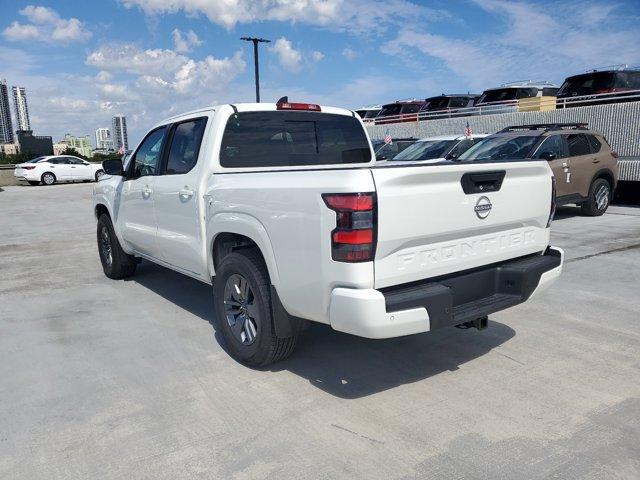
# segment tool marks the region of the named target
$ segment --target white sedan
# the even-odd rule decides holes
[[[42,156],[21,164],[16,165],[14,172],[14,176],[21,180],[25,180],[32,185],[37,185],[41,183],[44,185],[51,185],[57,182],[88,181],[97,181],[104,173],[102,164],[93,164],[76,157],[65,155],[57,156]]]

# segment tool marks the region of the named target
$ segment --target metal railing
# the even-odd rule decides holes
[[[559,98],[550,96],[527,98],[516,100],[509,100],[493,102],[487,102],[477,106],[461,108],[450,108],[439,110],[403,114],[363,119],[364,123],[370,125],[380,125],[398,123],[422,121],[431,119],[452,118],[481,115],[486,115],[530,111],[542,111],[592,105],[600,103],[610,103],[634,101],[640,101],[640,90],[629,90],[622,92],[614,92],[564,98]]]

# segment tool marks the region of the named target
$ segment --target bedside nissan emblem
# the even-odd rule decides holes
[[[489,214],[492,208],[492,204],[488,197],[483,196],[478,199],[475,206],[474,210],[478,218],[485,219]]]

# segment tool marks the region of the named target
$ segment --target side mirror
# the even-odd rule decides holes
[[[541,154],[540,158],[545,160],[550,161],[554,160],[558,157],[557,156],[555,153],[551,152],[545,152]]]
[[[455,153],[450,153],[446,155],[445,159],[450,160],[454,160],[458,158],[458,155]]]
[[[103,169],[106,174],[114,176],[123,176],[124,174],[123,165],[121,159],[109,159],[102,162]]]

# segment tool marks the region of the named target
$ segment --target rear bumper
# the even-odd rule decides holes
[[[549,247],[543,255],[533,255],[481,268],[414,283],[377,290],[337,288],[332,291],[330,307],[330,320],[332,329],[368,338],[387,338],[425,332],[474,320],[521,303],[547,288],[562,273],[563,251],[558,248]]]

